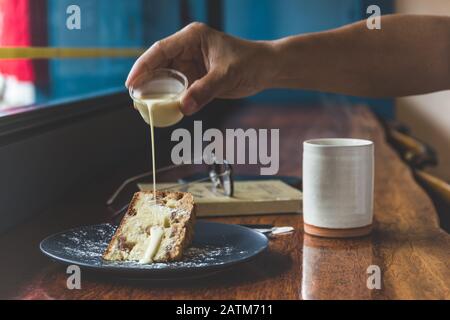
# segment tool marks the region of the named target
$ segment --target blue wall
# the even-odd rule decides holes
[[[50,47],[146,47],[159,38],[164,37],[178,30],[180,26],[179,17],[179,0],[85,0],[48,0],[48,30]],[[47,99],[54,99],[63,98],[118,88],[123,89],[124,82],[129,71],[136,58],[129,59],[115,58],[113,59],[54,59],[49,62],[51,84]],[[81,7],[82,26],[81,30],[69,30],[65,27],[67,17],[66,10],[68,6],[75,3]]]
[[[302,33],[319,31],[338,27],[361,18],[361,8],[359,0],[283,0],[279,1],[269,0],[225,0],[225,31],[235,35],[249,39],[259,40],[264,39],[268,40]]]

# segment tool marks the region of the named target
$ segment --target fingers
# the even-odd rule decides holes
[[[126,87],[129,87],[133,85],[137,78],[143,74],[148,73],[157,68],[166,67],[170,64],[171,60],[182,54],[187,46],[194,48],[194,47],[198,46],[199,37],[196,35],[205,28],[202,24],[194,23],[189,25],[180,31],[166,38],[155,43],[136,61],[130,72],[126,81]]]
[[[157,42],[149,48],[144,54],[140,56],[134,64],[128,76],[125,84],[127,88],[133,85],[138,77],[145,73],[149,73],[156,68],[163,66],[164,64],[168,62],[165,56],[164,52],[162,48],[161,42]]]
[[[191,115],[199,110],[215,98],[218,97],[223,90],[224,78],[220,73],[216,71],[212,71],[204,76],[204,77],[194,82],[184,95],[181,102],[182,106],[182,112],[187,115]]]

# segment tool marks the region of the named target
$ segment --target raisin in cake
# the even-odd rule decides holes
[[[153,198],[153,192],[142,191],[135,194],[124,217],[103,256],[104,260],[117,261],[137,261],[141,263],[165,262],[179,260],[182,256],[183,250],[191,243],[195,218],[193,197],[190,193],[174,192],[156,192],[156,203]]]

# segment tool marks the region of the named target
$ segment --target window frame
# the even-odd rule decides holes
[[[56,129],[67,124],[72,124],[78,121],[100,114],[114,111],[121,107],[121,104],[132,104],[128,94],[125,90],[115,90],[115,92],[103,93],[101,94],[97,93],[60,100],[45,104],[35,105],[19,108],[17,113],[8,114],[0,117],[0,147],[15,142],[22,139],[31,138],[35,135],[41,134],[47,131]]]

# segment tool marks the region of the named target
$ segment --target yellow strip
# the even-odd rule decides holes
[[[102,58],[109,57],[107,58],[126,57],[135,57],[141,55],[144,51],[144,49],[138,48],[59,48],[37,47],[2,47],[0,50],[0,59],[39,59],[62,58]]]

